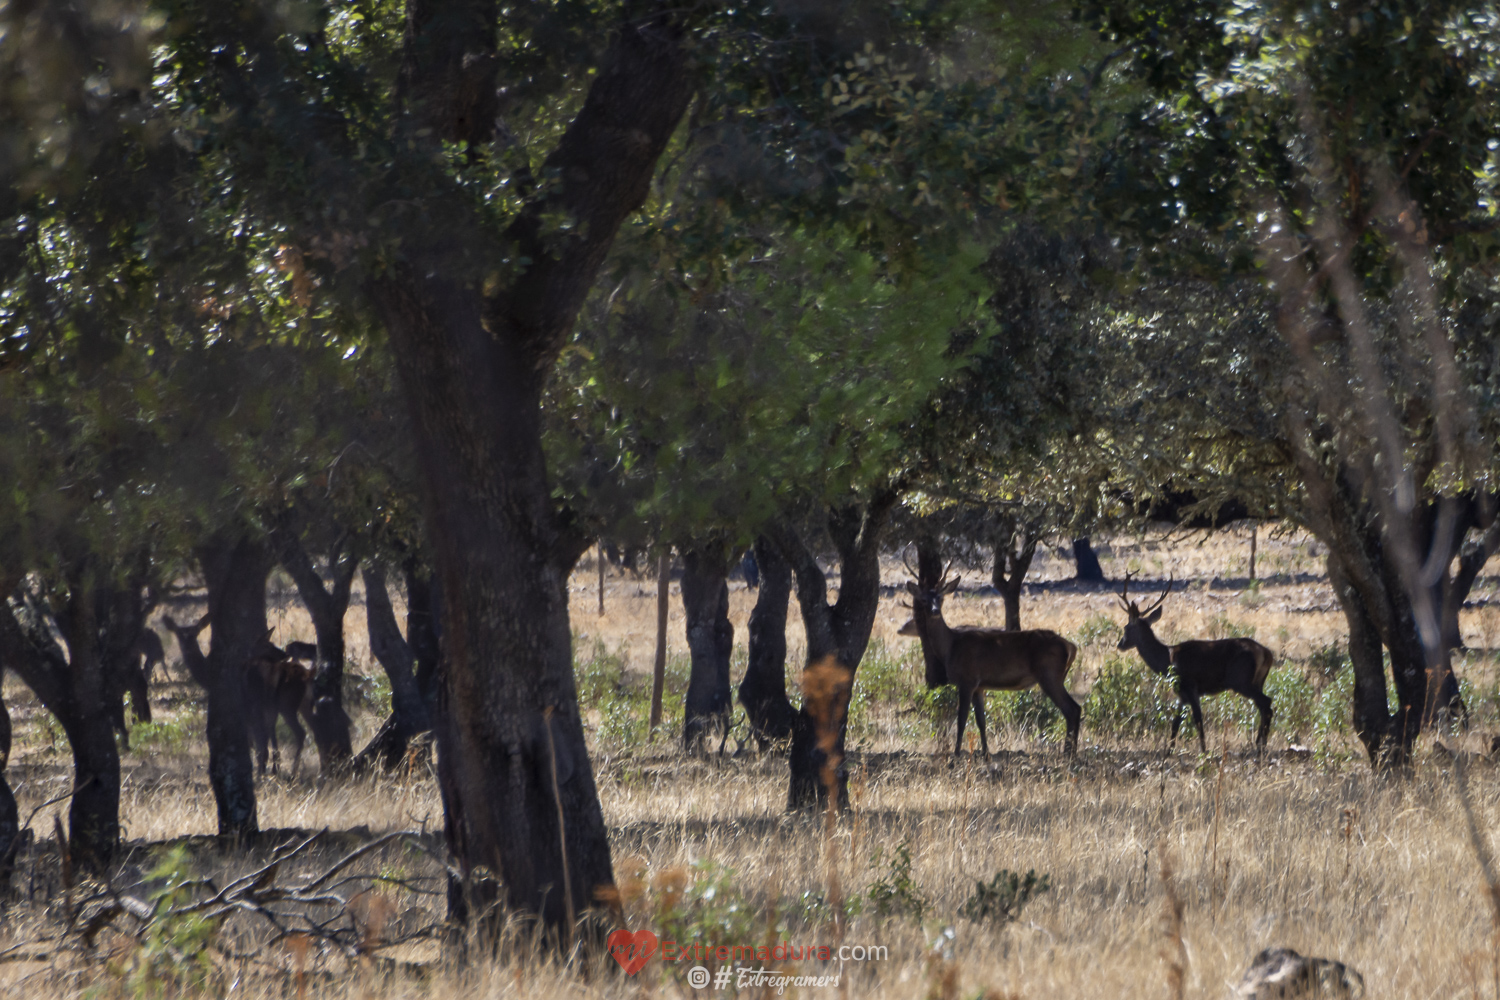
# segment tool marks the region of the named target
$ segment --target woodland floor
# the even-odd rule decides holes
[[[1460,810],[1451,757],[1425,738],[1410,778],[1377,777],[1361,759],[1326,664],[1344,629],[1316,544],[1303,537],[1260,538],[1256,585],[1247,580],[1248,532],[1118,539],[1098,549],[1107,575],[1187,583],[1166,602],[1163,639],[1250,631],[1280,656],[1287,683],[1309,708],[1280,715],[1266,756],[1254,757],[1244,720],[1223,697],[1209,714],[1206,756],[1189,741],[1170,752],[1160,727],[1085,727],[1077,762],[1064,761],[1054,728],[1022,699],[993,697],[990,761],[951,758],[952,709],[920,697],[920,657],[898,629],[901,561],[890,560],[874,643],[855,685],[869,689],[854,715],[852,810],[833,827],[784,814],[786,763],[779,754],[686,758],[669,734],[647,743],[637,713],[654,645],[655,583],[611,572],[599,615],[596,565],[586,557],[573,581],[575,646],[598,783],[630,926],[716,945],[776,941],[886,947],[886,959],[862,963],[730,962],[806,975],[842,975],[838,986],[790,986],[783,995],[927,997],[1170,997],[1168,957],[1183,967],[1183,996],[1226,997],[1256,952],[1275,944],[1348,962],[1362,973],[1373,997],[1500,997],[1500,950],[1484,881]],[[179,995],[198,976],[213,996],[452,996],[471,997],[764,995],[762,988],[691,989],[688,962],[652,962],[628,979],[603,955],[564,967],[515,945],[497,957],[458,961],[459,949],[419,938],[352,960],[307,939],[270,940],[264,921],[250,913],[207,927],[184,920],[145,935],[121,918],[86,945],[61,931],[98,911],[99,885],[69,886],[53,832],[71,779],[66,740],[20,684],[7,677],[4,691],[17,732],[8,775],[37,840],[24,851],[0,930],[0,987],[27,996]],[[137,726],[124,765],[125,858],[111,886],[146,899],[170,877],[211,876],[219,888],[315,831],[331,830],[274,873],[278,884],[302,884],[360,845],[397,830],[417,832],[351,864],[340,897],[371,890],[347,907],[309,908],[370,945],[417,931],[441,918],[441,809],[427,761],[398,776],[353,783],[319,782],[311,747],[299,777],[267,780],[258,791],[264,843],[228,853],[211,837],[216,821],[205,773],[200,696],[186,685],[169,643],[170,681],[157,674],[151,726]],[[1022,608],[1025,626],[1058,629],[1084,649],[1068,683],[1080,698],[1104,699],[1096,679],[1143,667],[1115,649],[1121,617],[1111,591],[1071,585],[1072,561],[1040,552]],[[1500,653],[1500,578],[1483,576],[1461,622],[1470,651],[1460,662],[1475,729],[1444,744],[1479,753],[1500,728],[1494,651]],[[1046,874],[1051,884],[1009,923],[961,916],[977,885],[1002,870]],[[357,744],[379,724],[386,695],[369,652],[358,593],[347,622]],[[999,623],[1002,612],[984,569],[973,568],[946,610],[950,624]],[[1482,831],[1500,829],[1500,767],[1476,755],[1465,768]],[[312,638],[311,626],[287,586],[273,588],[277,642]],[[670,636],[677,721],[684,670],[681,609],[674,587]],[[753,594],[739,580],[730,585],[739,664]],[[1162,862],[1183,908],[1177,949]],[[801,636],[794,610],[788,627],[794,665]],[[183,619],[195,613],[187,600],[169,610]]]

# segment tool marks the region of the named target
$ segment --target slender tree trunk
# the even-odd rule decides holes
[[[792,583],[791,568],[766,538],[757,538],[754,550],[755,563],[758,568],[758,597],[749,619],[748,664],[738,694],[760,749],[764,750],[771,741],[786,739],[791,735],[795,712],[787,696],[785,674],[787,649],[786,626]]]
[[[733,645],[733,626],[728,617],[728,554],[722,545],[711,543],[684,550],[681,593],[685,617],[685,631],[691,662],[689,686],[685,696],[683,738],[684,749],[690,753],[700,751],[705,736],[716,730],[727,734],[732,708],[732,690],[730,682],[730,662]]]
[[[793,569],[808,644],[807,665],[803,675],[803,699],[794,724],[789,759],[788,810],[804,810],[828,805],[830,769],[840,810],[848,807],[847,770],[844,766],[848,708],[855,673],[868,643],[879,603],[879,538],[899,494],[894,490],[882,490],[867,504],[834,509],[829,515],[829,530],[840,559],[841,574],[838,601],[828,604],[826,578],[811,551],[788,524],[775,525],[768,534]]]
[[[654,735],[662,720],[665,673],[668,635],[671,551],[667,549],[662,552],[658,560],[656,640],[653,667],[653,681],[649,722],[650,732]]]
[[[603,616],[605,612],[605,580],[606,576],[604,552],[602,542],[597,549],[598,595],[598,615]]]
[[[1491,509],[1484,509],[1480,521],[1484,533],[1478,545],[1461,550],[1456,569],[1451,578],[1446,579],[1442,588],[1442,625],[1445,641],[1450,649],[1460,650],[1465,648],[1460,626],[1460,613],[1484,566],[1500,545],[1500,520]],[[1493,499],[1486,498],[1485,508],[1493,507]]]
[[[1258,527],[1254,522],[1251,523],[1250,544],[1248,568],[1248,579],[1253,582],[1256,578],[1256,558]]]
[[[1377,630],[1359,592],[1350,582],[1334,552],[1330,550],[1327,560],[1329,578],[1343,610],[1349,632],[1348,649],[1354,676],[1353,709],[1353,725],[1373,765],[1382,766],[1386,741],[1391,729],[1383,651]]]
[[[377,766],[388,773],[396,770],[404,762],[410,740],[415,736],[431,729],[430,715],[416,678],[415,669],[416,660],[402,635],[392,607],[386,583],[385,568],[376,561],[364,563],[362,571],[366,595],[367,626],[372,654],[381,665],[390,682],[392,694],[392,712],[368,744],[354,759],[350,769],[358,773]]]
[[[1075,579],[1080,582],[1100,583],[1105,582],[1106,578],[1101,565],[1091,545],[1089,537],[1085,536],[1074,540],[1073,545],[1076,566]]]
[[[351,724],[343,705],[343,687],[345,659],[344,621],[359,560],[336,544],[328,555],[331,586],[325,584],[314,568],[312,560],[300,537],[300,517],[291,516],[273,534],[281,564],[292,577],[314,626],[318,652],[314,667],[310,729],[319,754],[321,774],[332,775],[343,769],[352,757]]]
[[[1038,539],[1023,527],[1018,527],[1002,540],[997,540],[994,549],[994,564],[992,572],[992,582],[1001,595],[1005,612],[1005,629],[1014,631],[1021,629],[1020,607],[1025,578],[1033,559]]]
[[[441,593],[435,582],[416,558],[407,558],[403,566],[407,604],[406,643],[415,661],[414,674],[418,690],[426,706],[429,722],[434,721],[438,703],[438,693],[441,686]]]

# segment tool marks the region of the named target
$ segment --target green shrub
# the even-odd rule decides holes
[[[1123,626],[1115,621],[1108,615],[1101,613],[1095,613],[1086,618],[1073,637],[1075,642],[1082,648],[1105,648],[1115,645],[1123,631]]]
[[[1213,639],[1240,638],[1253,638],[1255,634],[1255,626],[1236,622],[1223,614],[1209,618],[1206,623],[1208,638]]]
[[[960,915],[975,922],[989,921],[1004,924],[1016,920],[1025,906],[1033,899],[1050,890],[1050,877],[1045,874],[1038,876],[1032,869],[1023,876],[1001,869],[989,883],[976,881],[976,890],[960,909]]]
[[[929,904],[922,895],[911,874],[912,860],[908,844],[904,840],[895,850],[888,864],[886,876],[873,882],[865,893],[879,916],[905,915],[920,921]],[[880,861],[880,850],[871,861],[877,865]]]
[[[136,997],[183,996],[212,991],[215,967],[210,950],[218,933],[219,921],[205,918],[201,913],[171,913],[173,909],[191,902],[191,891],[185,884],[190,878],[190,861],[186,848],[179,845],[168,852],[149,877],[164,883],[152,896],[152,916],[138,933],[136,947],[125,958],[125,981]]]
[[[1119,735],[1138,736],[1168,731],[1171,717],[1176,712],[1177,700],[1175,689],[1167,679],[1150,671],[1138,658],[1113,655],[1106,659],[1084,705],[1084,726],[1089,731]]]

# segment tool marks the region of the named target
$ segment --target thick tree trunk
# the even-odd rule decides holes
[[[21,612],[21,621],[9,608],[0,610],[0,658],[19,675],[61,725],[69,741],[74,767],[74,785],[69,810],[68,850],[74,863],[87,871],[104,872],[113,859],[119,838],[120,761],[114,735],[118,701],[112,709],[111,690],[100,653],[110,639],[98,617],[100,597],[95,585],[101,570],[86,556],[70,566],[67,572],[68,595],[53,603],[50,616],[68,647],[67,655],[56,645],[42,611],[28,602]]]
[[[1074,540],[1072,544],[1076,564],[1075,579],[1080,582],[1099,583],[1105,582],[1106,578],[1101,565],[1091,545],[1089,537],[1085,536]]]
[[[1358,590],[1352,585],[1334,553],[1330,551],[1327,560],[1329,578],[1343,610],[1349,632],[1348,650],[1354,677],[1353,708],[1353,726],[1373,764],[1380,767],[1384,762],[1383,754],[1391,728],[1383,650],[1376,628]]]
[[[748,664],[738,694],[760,749],[764,750],[773,741],[785,739],[791,735],[795,712],[787,696],[785,674],[787,649],[786,628],[792,581],[791,568],[768,539],[758,538],[754,550],[755,563],[758,568],[758,597],[749,619]]]
[[[656,163],[684,112],[693,87],[681,30],[665,17],[646,14],[619,25],[578,114],[543,167],[549,186],[524,207],[498,243],[468,211],[468,195],[435,190],[430,213],[442,226],[413,226],[398,257],[370,288],[391,339],[421,458],[429,531],[443,595],[443,688],[436,729],[447,838],[461,878],[450,883],[450,912],[458,921],[485,912],[496,926],[510,912],[539,914],[546,924],[570,939],[575,915],[596,905],[596,890],[613,883],[608,843],[578,710],[570,644],[566,572],[578,554],[554,512],[541,444],[540,399],[548,373],[622,221],[645,200]],[[494,115],[476,114],[466,95],[494,94],[494,5],[431,3],[412,8],[399,94],[406,112],[397,129],[402,141],[436,159],[443,138],[482,143],[493,129]],[[492,881],[472,877],[480,866],[492,873]]]
[[[206,733],[209,752],[209,777],[216,801],[219,836],[242,839],[258,832],[253,765],[244,711],[246,702],[246,664],[267,635],[266,580],[274,562],[267,545],[237,530],[217,534],[196,550],[208,589],[208,624],[212,627],[211,648],[205,657],[199,650],[195,632],[189,638],[182,626],[174,626],[185,662],[208,695]]]
[[[732,712],[732,690],[730,682],[730,662],[733,646],[733,626],[728,617],[728,554],[722,545],[709,544],[684,550],[681,593],[685,617],[685,629],[691,664],[689,684],[684,703],[683,746],[688,753],[701,752],[704,739],[711,733],[727,734]]]
[[[1020,607],[1025,578],[1033,559],[1038,539],[1023,527],[1019,527],[1012,533],[995,543],[992,581],[1002,598],[1005,614],[1005,629],[1014,631],[1021,629]]]
[[[827,581],[813,553],[787,524],[776,525],[768,534],[793,569],[808,645],[802,703],[794,723],[789,761],[788,810],[826,807],[831,784],[835,785],[839,809],[848,808],[847,771],[844,765],[848,707],[854,676],[869,640],[879,601],[879,538],[899,494],[894,490],[881,490],[869,503],[834,509],[829,516],[829,531],[839,555],[841,573],[838,602],[827,602]]]
[[[334,545],[329,554],[331,585],[324,585],[300,536],[301,518],[292,513],[273,533],[279,561],[293,579],[314,626],[318,654],[314,665],[310,729],[319,754],[321,774],[334,775],[346,767],[352,756],[351,724],[343,705],[343,688],[345,657],[344,620],[359,559],[344,550],[341,544]]]
[[[389,598],[384,567],[374,561],[365,563],[363,570],[368,635],[372,654],[381,665],[391,685],[392,697],[392,713],[368,744],[358,754],[351,765],[351,770],[360,773],[377,766],[388,773],[396,770],[403,763],[412,737],[431,729],[430,712],[416,680],[415,658],[400,630]]]

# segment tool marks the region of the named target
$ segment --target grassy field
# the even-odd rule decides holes
[[[1070,562],[1043,552],[1022,610],[1025,625],[1060,630],[1083,647],[1069,684],[1086,705],[1079,758],[1063,760],[1057,714],[1038,694],[990,695],[993,760],[951,759],[952,694],[924,692],[916,642],[898,637],[900,560],[892,560],[872,647],[858,675],[851,725],[853,810],[835,824],[784,815],[786,764],[780,755],[686,758],[676,747],[686,673],[680,604],[673,602],[667,733],[650,740],[644,722],[654,630],[655,582],[611,574],[600,616],[594,564],[586,558],[574,580],[573,618],[580,690],[627,923],[681,942],[884,947],[882,961],[728,962],[840,977],[838,986],[790,986],[783,995],[932,997],[1173,996],[1172,966],[1182,970],[1182,996],[1226,997],[1256,952],[1273,944],[1347,961],[1363,974],[1371,996],[1500,997],[1500,957],[1486,887],[1460,812],[1450,759],[1425,739],[1411,779],[1372,775],[1350,733],[1342,618],[1322,574],[1319,547],[1303,537],[1261,539],[1257,585],[1245,580],[1248,536],[1229,532],[1208,538],[1122,538],[1100,548],[1106,573],[1187,581],[1166,603],[1162,638],[1252,633],[1281,657],[1271,685],[1278,715],[1266,756],[1251,753],[1252,707],[1231,694],[1206,704],[1209,753],[1166,745],[1170,692],[1147,677],[1135,654],[1114,651],[1122,619],[1110,591],[1074,588]],[[293,938],[269,945],[264,921],[250,913],[211,923],[180,918],[143,933],[122,917],[87,945],[61,929],[87,922],[103,897],[99,885],[69,885],[52,831],[71,778],[65,739],[11,677],[4,690],[18,732],[8,774],[37,841],[24,852],[0,937],[0,984],[21,995],[97,997],[204,994],[254,997],[775,995],[775,988],[692,989],[684,963],[651,962],[631,978],[602,955],[566,967],[531,953],[522,934],[500,956],[459,963],[456,950],[415,939],[357,959]],[[366,892],[353,906],[312,908],[372,947],[441,918],[441,808],[427,762],[392,779],[321,784],[307,759],[300,778],[270,780],[259,790],[261,827],[284,830],[280,848],[330,827],[274,874],[292,888],[385,833],[413,829],[419,836],[383,845],[347,869],[342,898]],[[153,692],[157,723],[137,729],[126,761],[122,814],[130,845],[112,887],[145,899],[184,878],[211,876],[219,888],[275,856],[277,837],[251,852],[226,854],[217,846],[201,743],[202,705],[186,684],[159,681]],[[1481,751],[1499,728],[1493,655],[1500,632],[1494,577],[1484,577],[1462,619],[1469,652],[1459,664],[1476,723],[1468,737],[1442,737],[1447,747]],[[387,694],[369,655],[359,597],[347,620],[360,736],[378,724]],[[950,624],[997,623],[1003,612],[978,567],[946,608]],[[1478,755],[1466,767],[1482,829],[1500,827],[1500,772]],[[281,591],[276,639],[311,638],[311,624]],[[739,664],[753,592],[735,582],[730,593]],[[1000,872],[1046,876],[1046,890],[1016,897]],[[793,663],[801,632],[792,614]]]

